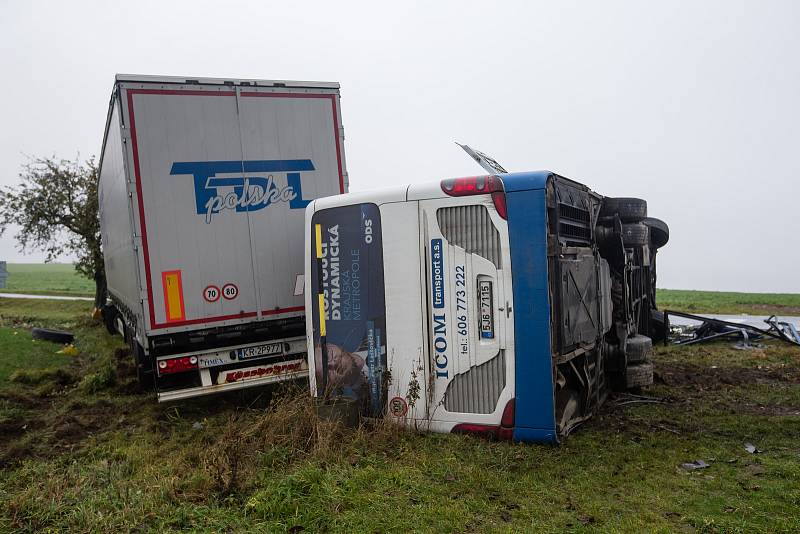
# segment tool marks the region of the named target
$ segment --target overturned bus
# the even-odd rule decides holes
[[[357,398],[364,416],[387,418],[415,428],[440,432],[465,432],[518,441],[558,442],[599,408],[611,391],[645,387],[653,381],[652,340],[664,334],[664,323],[655,301],[656,251],[668,241],[668,227],[662,221],[647,217],[647,202],[637,198],[606,198],[576,182],[546,171],[459,178],[368,193],[355,193],[314,200],[306,209],[305,292],[311,392],[324,399]]]

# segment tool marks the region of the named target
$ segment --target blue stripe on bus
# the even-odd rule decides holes
[[[516,401],[513,439],[517,441],[558,442],[555,417],[550,324],[550,307],[548,282],[546,192],[545,188],[550,172],[508,174],[501,176],[506,191],[514,302],[515,360]]]

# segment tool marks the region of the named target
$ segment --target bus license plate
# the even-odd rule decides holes
[[[480,332],[481,338],[488,339],[494,338],[493,303],[493,290],[491,281],[479,281],[479,288],[480,310]]]
[[[283,343],[274,343],[270,344],[267,344],[248,347],[238,349],[238,359],[247,359],[257,357],[273,355],[278,355],[283,353]]]

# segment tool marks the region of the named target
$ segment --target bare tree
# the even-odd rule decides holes
[[[93,157],[82,164],[78,161],[58,160],[54,157],[33,159],[22,167],[19,185],[0,189],[0,236],[12,225],[20,226],[20,230],[15,237],[21,251],[40,250],[45,252],[47,263],[65,254],[73,254],[77,259],[75,266],[77,271],[95,282],[95,308],[101,308],[106,299],[106,283],[102,251],[98,210],[98,169]]]

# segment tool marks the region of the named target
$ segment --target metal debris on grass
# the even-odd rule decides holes
[[[702,459],[698,459],[693,462],[689,463],[685,463],[681,464],[681,468],[689,471],[694,470],[705,469],[711,466]]]
[[[763,451],[759,449],[754,445],[751,443],[744,443],[744,448],[748,453],[753,454],[759,453],[763,452]]]
[[[768,328],[760,328],[750,324],[733,322],[711,317],[703,316],[668,310],[664,310],[665,324],[669,325],[669,316],[675,316],[700,322],[700,325],[676,325],[668,327],[668,334],[665,339],[665,343],[670,342],[681,345],[687,345],[723,339],[737,339],[740,341],[733,348],[742,349],[762,348],[755,342],[768,338],[777,339],[796,346],[800,346],[800,333],[794,324],[780,320],[773,315],[763,321],[770,327]]]

